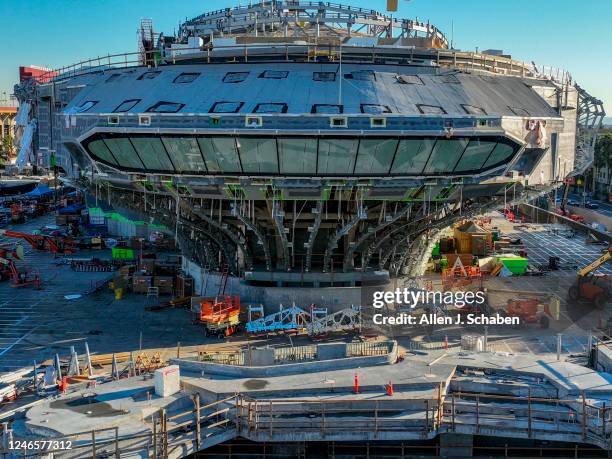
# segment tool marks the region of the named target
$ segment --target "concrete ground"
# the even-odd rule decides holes
[[[585,243],[586,237],[581,234],[572,235],[564,225],[522,224],[509,222],[498,213],[492,213],[491,227],[498,227],[502,235],[521,240],[525,247],[530,266],[547,268],[550,256],[560,257],[561,270],[545,272],[543,276],[525,276],[485,278],[481,285],[488,290],[488,298],[491,313],[502,312],[509,299],[533,297],[534,293],[557,296],[560,301],[559,320],[551,320],[549,329],[541,329],[537,323],[519,327],[503,326],[489,326],[487,331],[489,336],[489,350],[516,355],[536,356],[556,353],[557,343],[557,334],[562,333],[562,354],[577,354],[585,352],[590,335],[597,335],[606,330],[606,324],[612,317],[612,303],[600,310],[587,302],[576,302],[569,299],[567,293],[570,286],[575,282],[577,270],[589,264],[601,256],[604,246]],[[427,330],[417,330],[413,327],[395,327],[390,330],[407,349],[442,348],[446,337],[451,345],[458,345],[463,334],[484,335],[484,326],[457,326],[449,325]],[[441,277],[434,274],[432,282],[434,290],[441,289]],[[598,273],[612,274],[612,264],[602,266]],[[475,283],[463,290],[472,290],[480,286]]]
[[[325,371],[263,378],[235,378],[213,375],[202,376],[194,373],[188,374],[183,379],[192,391],[200,390],[220,394],[219,398],[232,395],[237,392],[256,398],[265,397],[295,397],[321,394],[333,398],[351,392],[354,385],[354,376],[358,374],[360,390],[371,393],[365,397],[386,397],[385,386],[391,380],[399,398],[418,398],[422,391],[429,388],[432,393],[439,383],[449,381],[454,372],[454,366],[442,364],[432,367],[424,360],[407,359],[394,365],[382,365],[339,370],[331,368]]]
[[[27,246],[26,260],[17,264],[24,270],[26,266],[38,269],[43,281],[43,290],[30,288],[14,289],[8,281],[0,283],[0,371],[5,372],[50,359],[57,353],[67,357],[71,345],[82,355],[86,341],[93,355],[144,349],[160,349],[164,358],[175,357],[179,341],[182,353],[207,347],[231,349],[260,342],[273,345],[306,344],[312,342],[306,337],[273,336],[269,341],[240,336],[221,342],[214,338],[205,338],[201,326],[192,324],[189,312],[185,309],[167,309],[157,312],[144,311],[148,301],[144,295],[127,294],[124,299],[117,301],[110,290],[103,288],[100,292],[73,300],[65,300],[64,295],[85,293],[95,283],[109,279],[109,273],[76,273],[51,254],[35,252]],[[561,298],[561,316],[559,321],[552,322],[549,330],[541,330],[536,325],[515,329],[507,327],[489,327],[489,341],[492,350],[514,354],[540,355],[556,352],[556,333],[563,333],[563,352],[568,354],[584,352],[590,334],[611,316],[610,308],[597,310],[587,304],[568,304],[566,291],[575,278],[575,266],[580,266],[596,259],[602,246],[585,245],[581,234],[569,239],[554,233],[558,226],[548,225],[515,225],[496,216],[493,223],[506,235],[523,239],[532,264],[547,264],[549,255],[560,256],[565,269],[537,277],[494,278],[487,281],[487,289],[514,290],[555,293]],[[483,334],[483,327],[439,328],[429,336],[411,333],[398,338],[408,349],[415,340],[442,345],[447,335],[451,344],[457,343],[462,333]],[[16,230],[28,232],[52,222],[52,215],[14,226]],[[76,257],[110,257],[107,251],[82,251]],[[352,336],[337,336],[342,341]],[[405,335],[398,329],[395,335]]]
[[[516,329],[508,327],[488,327],[490,353],[480,354],[463,352],[457,346],[462,333],[484,334],[484,327],[442,327],[428,333],[395,333],[405,360],[397,365],[357,369],[361,386],[374,389],[360,396],[369,399],[386,398],[384,385],[391,380],[396,388],[394,399],[408,399],[434,395],[432,387],[454,375],[456,366],[477,368],[483,375],[479,377],[456,378],[459,384],[468,384],[467,391],[501,381],[508,385],[508,371],[516,373],[517,378],[537,378],[538,384],[529,381],[515,382],[517,394],[537,387],[548,392],[552,386],[559,395],[578,399],[583,390],[591,403],[609,402],[612,397],[612,375],[593,371],[577,363],[571,354],[584,354],[590,334],[610,317],[610,308],[595,310],[591,306],[570,304],[566,297],[567,288],[574,281],[576,268],[597,258],[601,247],[584,245],[582,236],[567,238],[560,236],[544,225],[515,225],[497,218],[493,224],[499,227],[505,235],[522,238],[532,264],[548,264],[548,255],[560,256],[565,269],[538,277],[494,278],[487,283],[487,289],[554,293],[561,298],[560,318],[547,330],[529,326]],[[272,335],[269,340],[237,336],[223,342],[203,336],[201,327],[192,324],[189,312],[184,309],[167,309],[157,312],[146,312],[147,299],[143,296],[130,294],[117,302],[109,289],[74,300],[65,300],[64,295],[85,293],[93,284],[108,277],[108,273],[76,273],[49,254],[29,251],[21,266],[37,266],[43,280],[43,290],[13,289],[7,281],[0,285],[0,370],[7,371],[52,358],[55,352],[65,356],[72,345],[82,354],[85,340],[94,354],[147,349],[161,349],[163,358],[177,356],[177,342],[181,342],[181,356],[200,350],[231,350],[248,344],[301,345],[313,342],[306,336]],[[122,435],[145,431],[150,427],[141,418],[153,410],[179,402],[177,398],[148,400],[133,395],[152,391],[151,382],[138,377],[98,386],[96,394],[109,394],[102,403],[83,412],[77,399],[87,394],[85,387],[74,387],[75,392],[54,400],[46,400],[27,413],[28,425],[64,433],[119,424]],[[267,378],[261,391],[251,389],[254,380],[212,378],[194,374],[184,374],[183,380],[190,391],[201,391],[215,397],[236,392],[249,392],[256,398],[273,395],[288,397],[304,396],[317,401],[350,398],[355,370],[332,370],[328,372]],[[49,216],[17,227],[23,231],[30,231],[49,222]],[[556,360],[557,333],[562,333],[562,357]],[[98,256],[105,252],[80,252],[77,257]],[[353,334],[344,334],[331,338],[344,341],[353,339]],[[449,339],[450,349],[444,350],[445,336]]]
[[[42,279],[42,290],[37,290],[31,287],[12,288],[9,281],[0,282],[0,372],[10,371],[50,359],[57,353],[63,356],[69,355],[70,346],[75,346],[78,355],[84,354],[84,343],[87,342],[92,354],[101,354],[142,349],[172,347],[174,353],[178,342],[183,346],[201,344],[206,341],[201,328],[191,323],[190,315],[186,309],[170,309],[159,312],[146,312],[147,296],[127,294],[124,299],[116,301],[112,292],[106,286],[99,292],[73,300],[64,299],[64,295],[83,294],[96,284],[108,280],[113,273],[74,272],[59,258],[54,258],[53,254],[33,251],[30,246],[24,246],[26,253],[25,260],[16,262],[20,270],[33,269],[38,271]],[[53,216],[46,216],[22,224],[9,226],[17,231],[30,232],[52,222]],[[110,258],[110,251],[80,251],[73,257],[84,258],[95,256],[101,258]],[[18,241],[14,239],[0,238],[0,243]],[[159,297],[164,300],[170,297]]]
[[[452,351],[432,351],[409,355],[405,360],[397,364],[285,376],[269,377],[257,381],[266,383],[266,387],[254,389],[248,385],[256,380],[224,379],[186,373],[181,376],[184,387],[183,391],[170,397],[161,398],[154,395],[152,381],[138,377],[100,385],[93,390],[80,390],[52,399],[48,399],[28,411],[24,425],[20,422],[17,426],[21,435],[28,433],[42,436],[65,435],[97,429],[118,426],[120,435],[131,435],[147,431],[151,426],[145,419],[162,407],[166,407],[170,414],[191,408],[189,394],[199,391],[205,402],[223,399],[237,392],[264,403],[270,399],[291,402],[311,401],[326,402],[394,400],[398,403],[438,398],[437,386],[444,381],[445,393],[457,366],[474,369],[473,374],[463,372],[456,379],[464,392],[486,391],[499,383],[512,395],[539,394],[539,388],[550,396],[566,400],[576,400],[576,407],[580,406],[582,394],[586,396],[589,404],[596,406],[609,402],[612,397],[612,375],[598,372],[564,360],[557,361],[554,356],[510,356],[498,353],[469,353]],[[360,374],[360,394],[352,393],[354,373]],[[393,381],[395,391],[391,398],[385,392],[385,383]]]

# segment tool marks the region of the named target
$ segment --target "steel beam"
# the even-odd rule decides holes
[[[344,257],[343,266],[344,272],[347,272],[353,269],[354,260],[353,259],[354,252],[362,246],[368,239],[396,222],[407,214],[412,208],[412,203],[408,204],[401,210],[392,215],[390,219],[385,219],[384,222],[373,228],[369,228],[366,232],[362,233],[354,244],[349,247],[346,252]]]
[[[327,272],[330,266],[331,258],[334,250],[336,249],[341,238],[344,236],[362,220],[367,218],[367,208],[358,208],[356,212],[350,221],[346,225],[342,227],[329,239],[327,248],[324,255],[323,272]]]
[[[250,230],[254,233],[262,247],[264,254],[266,262],[266,270],[271,272],[272,268],[272,263],[268,240],[264,235],[260,229],[258,228],[257,224],[244,215],[242,213],[238,208],[237,204],[233,203],[232,206],[232,214],[237,218]]]
[[[310,234],[309,235],[307,251],[305,265],[305,271],[309,272],[311,268],[312,259],[312,255],[315,241],[321,224],[322,219],[323,201],[319,200],[317,204],[315,219],[312,230],[309,229]]]

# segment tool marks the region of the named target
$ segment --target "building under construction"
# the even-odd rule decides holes
[[[151,21],[142,21],[138,53],[92,59],[58,70],[52,81],[27,82],[15,91],[29,111],[35,134],[31,137],[33,161],[48,166],[52,156],[67,174],[90,191],[90,199],[164,224],[176,234],[191,271],[221,272],[224,266],[254,292],[254,287],[301,287],[349,287],[415,273],[432,233],[458,218],[503,206],[510,197],[518,200],[549,190],[592,155],[592,146],[580,130],[601,122],[601,107],[563,71],[541,68],[495,52],[466,52],[449,48],[448,38],[433,24],[391,17],[372,10],[318,2],[274,1],[207,13],[182,23],[176,36],[154,33]]]
[[[562,216],[531,205],[592,164],[595,134],[604,116],[602,104],[579,86],[567,72],[516,60],[501,51],[470,52],[454,49],[445,34],[432,24],[362,8],[310,1],[264,1],[207,13],[182,23],[174,36],[156,32],[151,20],[141,21],[137,52],[91,59],[26,80],[14,90],[21,101],[17,143],[22,161],[57,170],[86,197],[90,223],[100,216],[112,237],[120,215],[139,220],[177,241],[180,262],[168,246],[158,252],[176,261],[143,257],[143,237],[121,237],[131,246],[113,246],[113,261],[75,257],[65,268],[49,256],[40,263],[49,291],[25,290],[19,298],[0,288],[0,305],[10,304],[16,331],[0,354],[12,357],[2,368],[20,369],[33,363],[31,399],[0,409],[2,455],[17,457],[11,441],[55,440],[44,450],[55,457],[339,457],[610,457],[612,453],[612,343],[605,334],[610,293],[592,273],[612,260],[607,230],[587,226],[562,205]],[[373,312],[399,316],[406,311],[397,301],[375,311],[371,292],[387,293],[399,287],[431,291],[472,289],[487,293],[487,311],[428,303],[412,312],[454,319],[440,327],[378,327]],[[467,327],[455,319],[469,312],[481,316],[518,316],[525,328]],[[120,252],[141,251],[109,274],[87,271],[112,265]],[[172,264],[168,285],[148,283],[163,263]],[[6,399],[17,393],[6,375],[0,375],[0,394]],[[165,304],[142,304],[165,293],[174,297]],[[138,297],[122,299],[122,278]],[[29,240],[30,234],[4,231],[3,235]],[[527,269],[538,264],[539,276],[528,277]],[[102,291],[111,279],[115,297]],[[589,232],[586,245],[575,235]]]

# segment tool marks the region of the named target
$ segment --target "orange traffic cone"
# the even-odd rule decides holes
[[[390,380],[387,386],[386,392],[388,396],[393,396],[393,386],[391,381]]]
[[[448,350],[448,336],[445,336],[444,342],[444,346],[445,350]]]

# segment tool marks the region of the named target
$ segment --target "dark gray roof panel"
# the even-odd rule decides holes
[[[65,83],[85,85],[66,109],[78,107],[88,100],[100,101],[87,113],[110,113],[125,100],[142,99],[130,112],[141,112],[161,101],[185,104],[179,113],[209,113],[214,104],[221,101],[243,102],[239,113],[252,113],[258,104],[271,103],[284,103],[288,105],[287,114],[309,114],[315,104],[338,104],[340,81],[342,85],[342,103],[345,114],[360,114],[362,103],[389,107],[392,114],[407,115],[420,115],[419,105],[442,107],[449,116],[467,116],[464,105],[481,108],[488,116],[516,116],[516,109],[535,117],[558,117],[557,113],[531,87],[533,80],[528,83],[519,77],[492,76],[484,78],[478,75],[449,71],[435,76],[431,68],[388,66],[374,66],[344,64],[342,70],[343,77],[332,81],[314,81],[313,72],[339,72],[337,64],[273,64],[195,65],[175,65],[160,67],[154,78],[138,78],[152,69],[118,70],[82,76]],[[228,72],[250,72],[245,80],[237,83],[223,82]],[[418,74],[423,84],[400,83],[397,74]],[[184,73],[201,73],[196,79],[188,84],[175,84],[175,78]],[[259,78],[265,70],[288,71],[287,78]],[[375,70],[375,78],[344,78],[354,72]],[[109,80],[110,75],[119,73],[123,76]]]

